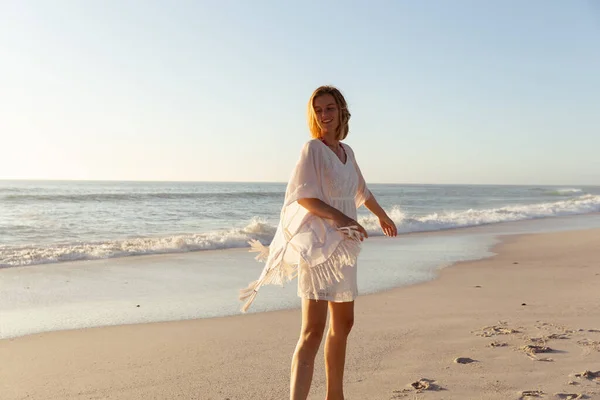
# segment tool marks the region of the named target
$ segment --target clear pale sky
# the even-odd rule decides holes
[[[600,184],[600,2],[595,0],[409,1],[82,1],[34,1],[6,0],[0,4],[0,179],[182,180],[205,181],[286,181],[302,146],[309,136],[305,120],[306,103],[312,91],[321,84],[335,84],[345,93],[352,115],[348,143],[353,147],[368,183]]]

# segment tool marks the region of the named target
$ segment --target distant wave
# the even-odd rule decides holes
[[[549,194],[561,196],[567,196],[578,195],[583,193],[583,189],[571,188],[565,188],[563,189],[558,189],[554,191],[548,192]]]
[[[541,192],[542,195],[549,196],[577,196],[585,194],[584,190],[577,188],[560,188],[556,189],[544,188],[538,188],[537,191]]]
[[[0,246],[0,267],[7,267],[81,260],[89,260],[150,254],[177,253],[204,250],[211,250],[246,247],[249,239],[257,239],[266,244],[272,240],[276,227],[255,217],[248,225],[242,228],[205,233],[178,235],[163,237],[149,237],[110,241],[82,243],[70,243],[48,246]],[[539,218],[563,216],[600,212],[600,196],[588,194],[555,202],[508,206],[490,209],[440,212],[418,217],[409,217],[397,206],[388,211],[401,233],[433,231]],[[359,221],[372,236],[382,235],[376,217],[360,217]]]
[[[224,199],[236,199],[241,198],[245,199],[280,198],[284,198],[284,192],[217,192],[203,193],[185,192],[181,193],[175,192],[162,192],[160,193],[113,193],[57,194],[11,194],[0,196],[0,200],[16,202],[18,201],[41,202],[76,202],[125,201],[138,201],[162,199],[172,200],[189,199],[205,199],[209,198]]]

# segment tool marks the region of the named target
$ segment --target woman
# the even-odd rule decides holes
[[[288,185],[277,232],[270,246],[266,248],[256,241],[252,242],[253,250],[262,253],[256,258],[266,260],[266,265],[259,279],[241,292],[240,298],[247,301],[242,310],[246,312],[262,284],[282,284],[298,275],[298,294],[302,300],[302,325],[300,337],[292,361],[290,385],[290,400],[307,400],[313,374],[315,357],[321,343],[329,310],[331,317],[325,345],[325,360],[327,384],[327,400],[343,400],[343,378],[347,338],[352,328],[354,317],[354,299],[358,296],[356,262],[362,240],[369,235],[357,221],[357,208],[363,204],[378,217],[383,232],[389,236],[397,236],[396,226],[368,190],[351,148],[340,143],[348,135],[350,114],[345,99],[339,90],[330,86],[322,86],[314,91],[308,103],[308,123],[313,139],[306,143]]]

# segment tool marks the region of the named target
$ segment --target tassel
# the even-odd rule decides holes
[[[337,228],[343,233],[350,239],[360,242],[362,237],[362,233],[359,231],[357,226],[350,226],[346,227]]]
[[[246,303],[245,303],[241,309],[241,312],[245,313],[247,311],[254,300],[258,292],[257,291],[253,291]]]
[[[270,250],[269,247],[264,246],[260,241],[256,240],[251,240],[247,242],[249,243],[251,247],[249,251],[252,252],[256,252],[260,253],[254,258],[258,261],[266,261],[269,255]]]
[[[252,303],[256,297],[260,283],[260,279],[252,282],[246,288],[239,290],[239,301],[246,301],[244,305],[242,306],[241,311],[245,313],[249,308]]]
[[[264,284],[268,283],[272,278],[274,274],[272,269],[268,271],[258,280],[251,282],[246,288],[239,290],[239,300],[242,301],[247,301],[240,310],[245,313],[249,308],[252,303],[256,297],[258,293],[259,288]]]
[[[245,288],[240,290],[239,291],[239,301],[243,301],[250,297],[256,290],[256,286],[258,285],[259,281],[257,280],[252,282]]]

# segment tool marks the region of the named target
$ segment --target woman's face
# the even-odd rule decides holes
[[[323,134],[329,132],[335,132],[339,124],[339,109],[333,96],[329,94],[324,94],[313,99],[313,108],[320,127]]]

